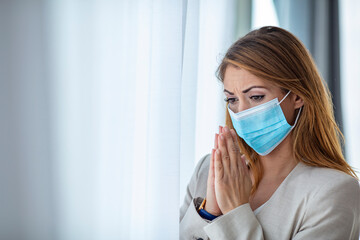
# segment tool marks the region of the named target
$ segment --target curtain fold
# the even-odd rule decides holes
[[[246,11],[250,10],[250,0],[243,0],[239,1],[235,0],[220,1],[212,0],[206,0],[202,1],[187,1],[187,9],[185,27],[184,48],[182,75],[181,106],[180,183],[180,204],[184,200],[186,187],[194,170],[195,165],[200,158],[209,153],[214,146],[214,135],[218,130],[218,125],[224,125],[225,121],[225,111],[226,111],[222,84],[216,77],[215,72],[223,56],[232,43],[239,37],[239,34],[243,34],[250,29],[250,23],[251,15]]]
[[[1,131],[1,161],[6,166],[1,168],[1,195],[0,239],[77,239],[175,239],[178,232],[181,84],[183,45],[183,1],[149,0],[125,1],[80,1],[66,0],[62,1],[4,1],[0,3],[2,37],[1,42],[1,68]]]
[[[55,1],[51,7],[52,12],[51,17],[55,27],[52,37],[54,44],[54,80],[53,90],[56,94],[54,114],[56,119],[55,134],[57,142],[55,146],[56,178],[57,188],[56,196],[61,200],[57,202],[58,224],[62,239],[171,239],[178,234],[178,202],[180,139],[180,111],[182,48],[182,33],[183,1],[142,1],[94,1],[90,2],[76,1]]]
[[[0,239],[26,239],[30,240],[43,239],[54,239],[53,231],[54,221],[52,213],[54,206],[51,192],[52,186],[52,162],[48,160],[51,156],[51,143],[52,139],[51,124],[51,96],[48,91],[49,87],[48,57],[45,50],[48,46],[48,42],[43,38],[45,29],[43,24],[46,20],[44,6],[41,2],[19,1],[0,1],[0,134]]]
[[[219,124],[224,124],[225,106],[222,96],[222,86],[215,77],[215,70],[227,48],[234,42],[237,28],[243,25],[235,23],[240,4],[235,0],[223,1],[210,0],[198,1],[137,0],[127,1],[97,0],[84,1],[78,0],[41,1],[0,1],[0,26],[2,34],[0,39],[1,109],[0,127],[1,163],[5,166],[1,168],[0,225],[0,239],[106,240],[117,239],[178,239],[179,206],[196,162],[213,147],[213,140]]]
[[[360,47],[358,43],[360,40],[360,17],[358,13],[360,6],[360,2],[351,0],[339,1],[340,7],[340,38],[341,52],[340,50],[341,58],[341,85],[344,119],[344,128],[346,139],[346,155],[350,165],[354,167],[358,172],[358,177],[360,170],[360,154],[358,150],[360,133],[360,112],[358,109],[358,96],[360,89],[360,70],[359,66],[360,58]]]

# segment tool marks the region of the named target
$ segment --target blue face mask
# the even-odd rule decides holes
[[[280,102],[279,102],[277,98],[265,103],[249,109],[236,113],[233,112],[228,105],[228,110],[234,127],[238,135],[253,149],[260,155],[264,156],[268,154],[280,144],[295,126],[300,115],[301,107],[299,111],[293,126],[289,125],[279,104],[290,94],[290,90]]]

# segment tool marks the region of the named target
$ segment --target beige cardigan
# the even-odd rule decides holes
[[[209,168],[210,154],[200,160],[188,186],[184,202],[180,210],[180,239],[209,239],[216,240],[235,239],[244,240],[249,239],[254,240],[265,239],[269,240],[296,239],[321,239],[328,240],[337,239],[341,240],[352,239],[359,240],[360,192],[359,184],[357,180],[346,174],[336,170],[308,166],[300,162],[285,179],[267,202],[254,214],[249,204],[242,205],[210,222],[201,218],[196,211],[206,194],[207,177]]]

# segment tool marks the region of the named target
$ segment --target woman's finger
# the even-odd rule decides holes
[[[230,170],[232,171],[236,171],[237,173],[238,165],[240,160],[238,159],[240,158],[239,149],[237,145],[235,144],[231,133],[229,128],[226,125],[224,128],[225,134],[227,151],[229,155],[230,161],[229,160]]]
[[[219,134],[215,133],[214,146],[214,148],[212,150],[210,164],[209,174],[212,178],[213,177],[215,176],[214,167],[215,151],[218,147],[218,135]]]
[[[233,139],[234,143],[238,144],[238,141],[237,134],[234,129],[230,129],[230,132]]]
[[[209,173],[209,177],[213,177],[212,178],[215,176],[214,169],[214,165],[215,153],[215,149],[212,149],[210,161]]]
[[[224,170],[224,174],[225,174],[229,173],[230,169],[230,157],[227,150],[226,143],[225,133],[221,133],[219,137],[219,148],[218,148],[220,151],[221,161],[223,165]]]
[[[246,160],[245,155],[241,155],[240,160],[241,164],[239,164],[239,170],[244,174],[250,176],[248,167],[246,163]]]
[[[214,148],[217,149],[218,147],[218,135],[216,132],[215,137],[214,144]]]
[[[221,158],[220,151],[218,148],[216,151],[215,149],[215,157],[214,161],[215,177],[216,181],[222,180],[222,179],[224,175],[224,170],[223,163]]]

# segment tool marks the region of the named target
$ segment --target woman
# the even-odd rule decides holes
[[[215,145],[210,156],[205,156],[197,166],[188,187],[180,215],[180,239],[305,239],[359,239],[360,190],[356,174],[346,162],[342,153],[340,140],[342,135],[334,119],[330,94],[323,82],[309,53],[297,38],[285,30],[275,27],[263,27],[248,34],[233,44],[228,51],[218,69],[218,77],[223,83],[227,102],[226,127],[220,127],[219,134],[215,134]]]

